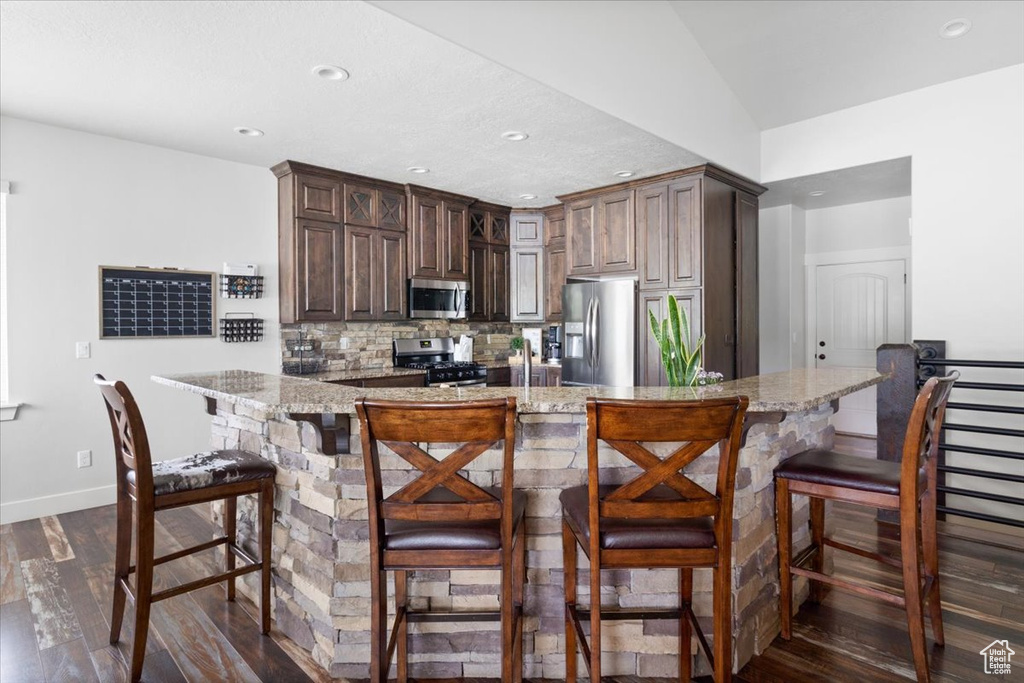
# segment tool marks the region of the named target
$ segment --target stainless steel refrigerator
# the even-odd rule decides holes
[[[632,280],[608,280],[588,282],[570,282],[563,287],[564,343],[562,365],[562,385],[635,386],[636,346],[636,282]]]

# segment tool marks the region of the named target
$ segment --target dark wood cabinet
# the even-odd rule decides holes
[[[349,225],[369,227],[378,227],[396,230],[406,230],[405,210],[406,200],[404,192],[396,188],[378,187],[369,184],[346,182],[344,186],[344,222]]]
[[[507,322],[510,318],[509,287],[510,278],[509,261],[510,249],[503,245],[493,244],[488,246],[490,269],[490,320],[496,322]]]
[[[293,176],[294,188],[294,217],[332,222],[339,222],[341,218],[341,185],[340,181],[327,177],[304,173],[297,173]]]
[[[549,365],[538,363],[531,365],[531,387],[557,387],[561,386],[561,367],[557,365]],[[511,386],[524,386],[524,365],[511,365],[510,372]]]
[[[636,227],[634,211],[634,190],[629,189],[600,195],[598,199],[597,210],[598,223],[597,232],[599,237],[597,259],[599,273],[627,273],[636,271]]]
[[[446,258],[443,254],[444,246],[442,208],[442,200],[431,197],[413,194],[411,201],[412,221],[410,239],[411,266],[410,275],[414,277],[420,277],[440,279],[444,277],[444,265]]]
[[[544,285],[546,300],[546,320],[554,322],[562,320],[562,289],[566,280],[568,264],[567,257],[565,207],[561,204],[544,209],[544,233],[545,239],[544,266],[545,270]]]
[[[634,214],[634,189],[626,189],[603,193],[571,202],[566,208],[566,224],[569,270],[570,276],[621,273],[631,273],[636,271],[636,218]]]
[[[511,300],[512,305],[511,320],[519,322],[543,322],[546,291],[544,285],[544,249],[540,245],[530,247],[517,247],[512,249],[511,283],[513,288]]]
[[[478,201],[468,208],[468,278],[470,282],[469,307],[469,320],[503,322],[510,320],[510,254],[509,243],[510,207]]]
[[[667,183],[639,188],[636,192],[636,226],[641,264],[639,270],[639,289],[665,289],[669,281],[668,273],[669,191]]]
[[[469,273],[468,266],[468,230],[467,225],[468,207],[464,204],[456,202],[443,201],[443,236],[442,253],[444,265],[443,277],[451,279],[467,279]]]
[[[490,319],[490,310],[488,303],[490,298],[491,272],[489,254],[490,244],[470,241],[469,248],[470,291],[468,297],[468,319],[476,321],[486,321]]]
[[[296,265],[293,284],[295,293],[293,315],[297,319],[316,321],[342,320],[341,287],[343,246],[340,225],[304,219],[298,219],[292,232]]]
[[[743,377],[757,374],[759,369],[758,244],[758,198],[750,193],[735,192],[736,260],[739,267],[737,282],[737,332],[736,377]]]
[[[698,341],[703,333],[702,324],[701,291],[695,288],[689,289],[662,291],[641,291],[639,308],[641,329],[638,338],[638,367],[637,377],[639,386],[663,386],[668,383],[661,358],[660,351],[651,329],[650,317],[652,313],[659,324],[668,317],[668,296],[674,296],[681,310],[686,314],[690,329],[690,349]]]
[[[703,350],[703,368],[722,373],[727,380],[754,375],[758,373],[757,246],[758,197],[766,188],[709,164],[655,177],[560,197],[567,209],[569,275],[626,275],[636,272],[640,290],[640,315],[652,310],[663,318],[667,294],[680,291],[692,309],[691,328],[707,335]],[[664,382],[664,374],[650,346],[652,341],[645,316],[639,338],[638,381],[647,384]],[[586,225],[592,206],[596,212],[597,231],[601,238],[592,260],[597,266],[589,267]],[[630,263],[630,244],[636,244],[635,263]],[[636,203],[629,214],[630,192]]]
[[[472,198],[441,192],[418,186],[408,186],[410,211],[409,244],[410,264],[409,273],[411,277],[464,280],[469,279],[469,204],[473,202]]]
[[[640,289],[662,289],[700,286],[702,257],[701,240],[702,231],[701,200],[702,179],[698,177],[637,188],[636,225],[640,256],[639,279]]]
[[[346,225],[344,229],[345,241],[345,305],[344,316],[346,320],[382,320],[401,319],[406,316],[405,258],[406,248],[404,234],[385,230]]]
[[[699,286],[702,281],[702,239],[704,224],[702,213],[702,198],[703,178],[693,177],[671,182],[668,187],[669,211],[669,226],[667,248],[665,252],[668,277],[668,286],[673,288]]]
[[[486,382],[489,387],[506,387],[511,386],[511,372],[509,367],[488,367]]]
[[[545,257],[546,280],[545,285],[547,301],[547,320],[552,321],[561,320],[563,315],[562,300],[562,289],[566,280],[566,248],[564,239],[547,246]]]
[[[566,208],[566,238],[569,275],[589,275],[598,273],[598,251],[597,202],[596,197],[570,202]]]
[[[375,311],[375,284],[373,256],[376,230],[347,224],[344,228],[345,248],[345,320],[373,320]]]

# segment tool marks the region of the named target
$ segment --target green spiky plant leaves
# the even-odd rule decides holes
[[[701,352],[705,339],[703,334],[692,349],[687,348],[690,338],[690,329],[685,312],[681,311],[674,296],[668,296],[668,318],[659,324],[653,313],[649,311],[651,330],[660,349],[662,362],[665,368],[669,386],[676,387],[696,386],[701,365]]]

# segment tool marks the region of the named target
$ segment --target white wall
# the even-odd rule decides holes
[[[1024,358],[1024,187],[1024,65],[1018,65],[912,92],[763,132],[761,182],[804,176],[906,156],[912,157],[911,201],[913,222],[911,245],[912,334],[915,339],[946,339],[949,357],[1013,360]],[[950,457],[950,462],[1022,474],[1022,462],[966,457]],[[1019,495],[1019,484],[951,478],[954,485]],[[979,421],[1019,427],[1019,420],[950,410],[950,421]],[[1003,441],[983,445],[1019,451],[1022,440],[992,437]],[[979,509],[1000,509],[997,505],[962,498],[956,503]],[[998,381],[990,374],[964,371],[964,379]],[[1001,372],[1002,381],[1020,382],[1020,373]],[[1000,512],[1008,516],[1020,513],[1014,506],[1002,506]],[[984,403],[986,397],[980,394],[960,398]]]
[[[908,220],[911,215],[911,198],[907,196],[811,210],[806,210],[806,252],[811,254],[894,247],[908,247],[911,243]]]
[[[760,373],[777,372],[805,366],[804,264],[805,248],[805,210],[789,204],[760,210],[759,218],[759,329]]]
[[[1024,358],[1024,276],[1021,269],[1024,240],[1024,64],[928,88],[767,131],[762,134],[762,182],[803,176],[905,156],[913,157],[912,197],[913,333],[917,339],[947,339],[956,357]]]
[[[156,385],[148,378],[153,374],[238,368],[270,372],[279,368],[279,328],[277,321],[276,180],[268,170],[9,118],[0,118],[0,176],[13,183],[8,205],[10,400],[24,404],[15,421],[3,422],[0,456],[0,517],[7,522],[112,502],[114,465],[111,436],[102,400],[91,380],[94,373],[126,380],[141,405],[156,460],[185,455],[209,447],[209,420],[201,398]],[[268,321],[264,342],[229,345],[216,339],[139,340],[98,340],[98,265],[165,266],[220,272],[223,261],[259,263],[268,294],[263,300],[217,300],[217,316],[227,311],[253,311]],[[75,341],[91,341],[92,359],[74,360]],[[93,467],[77,469],[76,450],[93,450]]]

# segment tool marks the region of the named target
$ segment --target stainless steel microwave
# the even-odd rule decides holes
[[[467,307],[469,290],[469,281],[440,280],[413,278],[409,279],[409,318],[459,319],[468,317]]]

